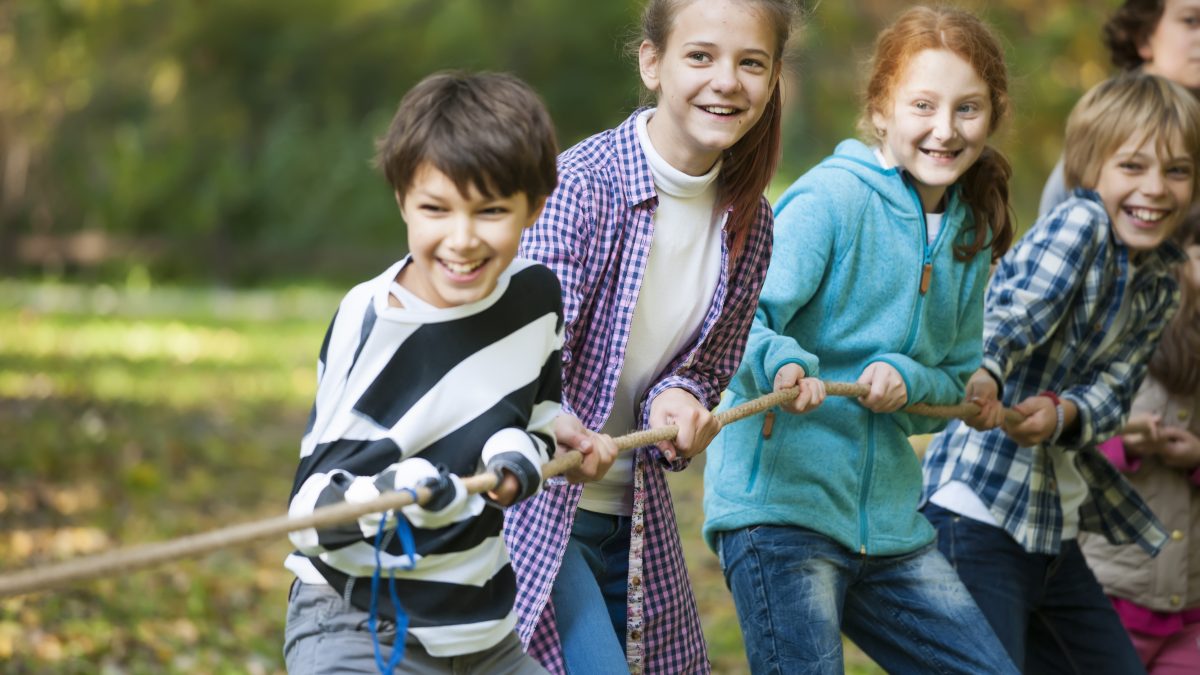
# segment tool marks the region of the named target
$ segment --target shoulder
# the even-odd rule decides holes
[[[553,308],[558,312],[562,302],[560,281],[552,269],[542,264],[528,258],[515,258],[505,272],[509,277],[509,288],[507,295],[523,303],[541,307]]]

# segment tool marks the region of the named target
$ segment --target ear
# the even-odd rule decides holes
[[[658,51],[650,41],[644,40],[640,45],[638,54],[639,68],[639,72],[644,86],[651,91],[658,91],[659,87],[659,79],[658,75],[659,63],[659,56]]]
[[[871,119],[873,127],[883,136],[886,129],[888,119],[878,110],[873,110],[871,113]]]
[[[1148,34],[1140,40],[1137,46],[1137,51],[1138,55],[1145,63],[1153,63],[1153,51],[1149,41],[1150,36]]]
[[[402,216],[407,223],[407,217],[405,213],[404,198],[398,189],[394,191],[394,197]]]
[[[530,216],[528,222],[524,225],[523,229],[527,229],[533,225],[541,215],[547,202],[547,197],[543,197],[536,202],[535,208],[531,209]]]

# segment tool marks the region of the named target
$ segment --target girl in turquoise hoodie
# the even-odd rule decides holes
[[[841,637],[843,631],[889,672],[1017,672],[953,570],[934,546],[934,530],[917,510],[923,477],[908,436],[934,432],[945,423],[898,411],[910,403],[952,404],[963,400],[965,383],[981,362],[982,302],[991,260],[1003,254],[1013,237],[1007,182],[1011,171],[1003,156],[986,144],[1008,109],[1006,69],[998,40],[975,16],[955,9],[911,8],[879,36],[861,127],[872,146],[850,139],[788,189],[776,207],[775,248],[743,360],[723,405],[734,406],[773,390],[800,386],[795,403],[728,425],[710,447],[705,476],[705,539],[718,555],[736,606],[754,673],[843,672]],[[825,401],[820,378],[869,384],[868,396]]]

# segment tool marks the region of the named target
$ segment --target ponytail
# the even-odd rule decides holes
[[[725,228],[731,237],[730,260],[736,260],[744,248],[752,227],[758,216],[759,204],[779,163],[782,126],[781,84],[777,81],[760,119],[725,155],[717,181],[718,192],[716,206],[719,211],[730,210],[730,216]]]
[[[1015,231],[1015,218],[1009,199],[1009,183],[1012,173],[1012,166],[1002,154],[990,145],[985,147],[979,158],[963,175],[960,180],[963,201],[971,207],[974,223],[973,237],[969,242],[959,243],[954,246],[955,259],[962,261],[970,260],[985,247],[990,247],[992,262],[998,260],[1011,246]]]

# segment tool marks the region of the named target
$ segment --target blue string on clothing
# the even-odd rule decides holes
[[[396,590],[394,573],[396,568],[388,568],[389,594],[395,613],[395,637],[391,656],[386,662],[383,658],[377,628],[378,598],[379,586],[383,569],[381,556],[387,519],[394,514],[396,519],[396,532],[399,536],[404,554],[408,556],[408,563],[400,565],[399,569],[410,570],[415,567],[415,544],[410,525],[402,514],[391,511],[384,514],[375,538],[374,549],[375,567],[371,582],[371,597],[369,609],[368,624],[373,643],[375,660],[380,673],[390,674],[403,659],[408,622],[408,616],[403,610]],[[419,500],[414,489],[402,487],[397,491],[410,493],[414,504]]]

